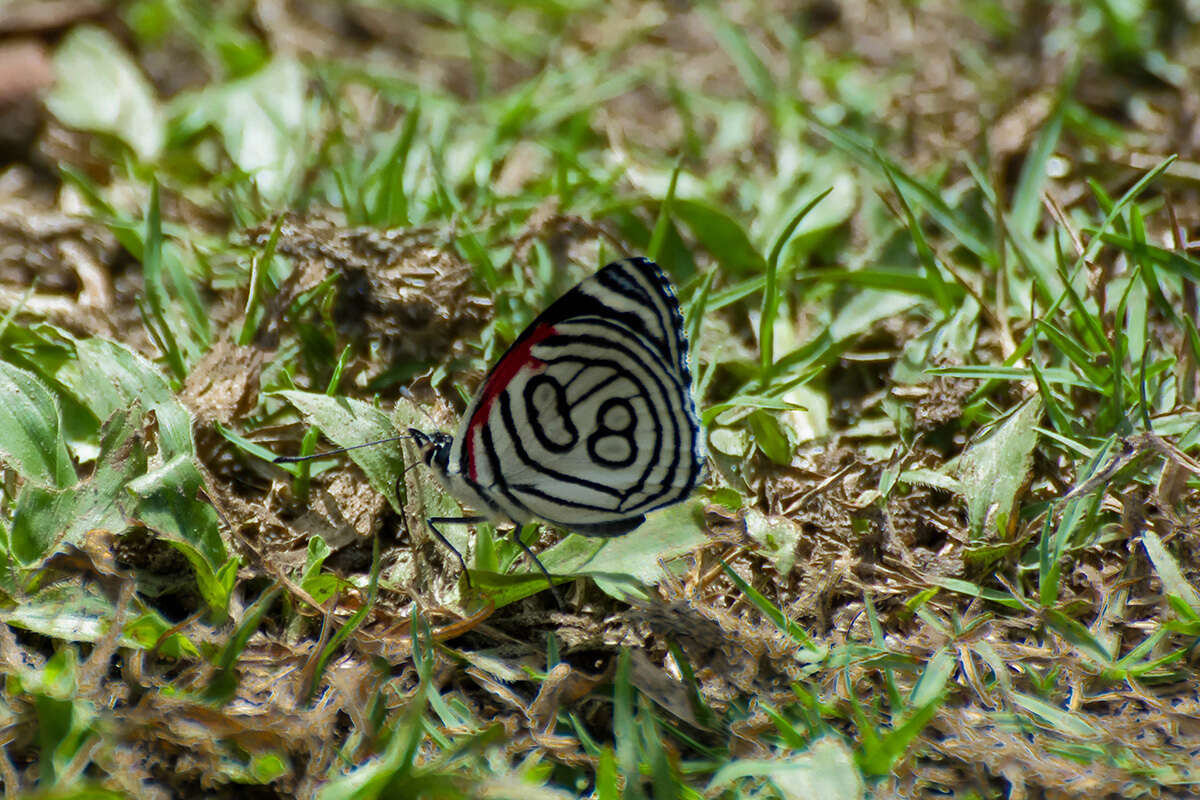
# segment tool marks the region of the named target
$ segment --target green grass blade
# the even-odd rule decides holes
[[[1041,127],[1031,149],[1024,159],[1013,196],[1009,225],[1012,232],[1018,236],[1029,237],[1033,235],[1041,211],[1043,190],[1048,177],[1047,166],[1058,145],[1073,84],[1069,83],[1060,88],[1054,109],[1049,118]]]
[[[667,193],[661,204],[650,241],[647,247],[647,257],[652,261],[657,261],[661,252],[668,231],[670,227],[672,210],[678,178],[681,170],[681,164],[677,163],[672,171]]]
[[[170,303],[165,287],[163,264],[163,235],[158,183],[154,182],[151,187],[151,195],[146,217],[143,250],[143,268],[149,316],[155,338],[162,348],[169,369],[176,379],[182,381],[187,373],[183,356],[173,331],[166,317],[166,311]]]
[[[405,184],[405,174],[421,116],[419,101],[405,115],[404,125],[392,148],[388,151],[384,165],[379,171],[379,196],[375,205],[374,222],[387,227],[403,227],[411,224],[409,213],[409,200]]]
[[[901,191],[893,170],[886,160],[881,159],[880,163],[906,218],[908,229],[917,251],[918,257],[924,267],[926,280],[931,295],[944,314],[948,316],[953,310],[953,306],[947,285],[943,277],[936,257],[925,236],[920,224],[907,199]]]
[[[794,214],[774,242],[767,260],[759,332],[760,354],[760,382],[765,386],[770,370],[774,363],[774,327],[778,315],[781,298],[778,285],[780,261],[784,248],[803,219],[826,197],[834,190],[832,186],[820,193]]]
[[[646,797],[641,787],[639,742],[640,738],[636,727],[634,689],[631,678],[631,655],[628,649],[622,649],[619,655],[613,686],[613,733],[615,742],[617,766],[624,780],[625,792],[623,797],[633,800]]]
[[[280,214],[273,226],[267,242],[262,251],[255,256],[252,261],[248,295],[242,324],[235,340],[239,346],[249,346],[261,321],[263,312],[263,304],[269,280],[269,269],[275,254],[285,216]]]
[[[235,667],[250,638],[259,628],[264,618],[282,592],[280,586],[274,586],[259,597],[247,610],[228,641],[221,649],[215,662],[216,670],[204,692],[204,697],[211,702],[222,704],[232,698],[237,688],[238,676]]]
[[[755,607],[766,616],[786,635],[800,644],[803,649],[811,652],[801,654],[806,658],[814,660],[822,656],[824,649],[816,644],[802,628],[794,623],[766,598],[743,579],[723,561],[720,561],[722,568],[728,578],[742,591]]]

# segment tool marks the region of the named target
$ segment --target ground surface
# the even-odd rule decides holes
[[[1191,796],[1200,782],[1199,589],[1196,237],[1200,226],[1200,8],[1194,3],[619,3],[371,3],[9,2],[0,4],[0,619],[0,780],[7,797],[905,797]],[[652,255],[676,281],[685,312],[712,476],[692,501],[658,514],[632,535],[604,542],[533,528],[524,533],[561,584],[563,610],[514,543],[490,528],[446,531],[471,567],[471,585],[422,520],[457,512],[403,442],[297,465],[272,465],[273,454],[310,453],[419,427],[451,430],[487,368],[543,306],[605,261],[625,253]]]

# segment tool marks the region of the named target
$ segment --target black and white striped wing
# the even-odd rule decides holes
[[[537,317],[493,368],[470,406],[449,454],[448,470],[457,481],[496,512],[520,522],[534,516],[587,535],[618,535],[639,526],[647,512],[684,500],[704,476],[704,454],[687,361],[687,346],[679,305],[667,276],[651,261],[637,258],[611,263],[564,295]]]

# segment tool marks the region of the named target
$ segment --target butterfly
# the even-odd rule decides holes
[[[629,258],[611,263],[572,288],[538,315],[490,370],[464,414],[457,435],[409,429],[425,463],[449,493],[476,516],[431,518],[428,523],[439,540],[450,546],[437,524],[489,522],[520,525],[537,519],[586,536],[611,537],[628,533],[643,523],[647,513],[685,500],[704,478],[706,457],[693,392],[682,313],[670,280],[654,262],[644,258]]]

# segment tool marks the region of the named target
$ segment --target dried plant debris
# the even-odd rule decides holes
[[[226,338],[214,343],[210,350],[192,368],[188,375],[181,398],[195,417],[197,424],[206,425],[215,422],[228,426],[236,419],[249,414],[257,405],[259,397],[259,379],[268,354],[258,347],[239,346]]]
[[[114,236],[103,226],[62,210],[48,201],[41,201],[32,185],[33,178],[12,170],[0,180],[0,313],[20,308],[26,313],[48,319],[68,330],[83,334],[112,335],[130,311],[120,305],[128,299],[114,283],[113,268],[119,257],[119,249]]]
[[[715,703],[725,703],[744,694],[753,694],[766,702],[786,691],[789,681],[799,678],[804,663],[796,658],[795,646],[769,621],[757,619],[748,611],[737,612],[718,606],[716,597],[706,600],[636,603],[626,617],[632,622],[642,623],[660,644],[670,641],[678,645],[692,667],[707,699]]]
[[[292,259],[296,265],[291,278],[274,302],[278,310],[331,275],[336,275],[337,292],[333,313],[339,332],[350,340],[375,345],[388,365],[401,359],[422,362],[435,358],[440,362],[452,355],[461,341],[475,335],[491,315],[491,304],[474,292],[472,269],[454,254],[453,245],[442,235],[428,229],[380,230],[368,227],[342,227],[325,218],[289,216],[280,221],[276,252]],[[248,232],[253,245],[264,248],[272,236],[273,226],[262,226]]]
[[[315,487],[302,514],[288,523],[290,529],[299,536],[299,542],[307,542],[315,535],[320,535],[334,551],[359,542],[369,542],[369,537],[376,533],[385,519],[386,498],[374,491],[357,470],[345,469],[334,475],[328,484]]]
[[[628,252],[627,246],[611,231],[604,226],[580,217],[561,213],[558,208],[559,202],[557,198],[551,198],[534,210],[513,243],[513,261],[518,264],[533,263],[535,245],[544,248],[556,266],[570,263],[591,264],[598,262],[598,251],[601,241],[606,240],[615,246],[617,252]]]
[[[27,159],[43,124],[45,110],[39,95],[53,83],[53,69],[48,49],[40,42],[29,39],[17,39],[13,41],[0,41],[0,165]]]

